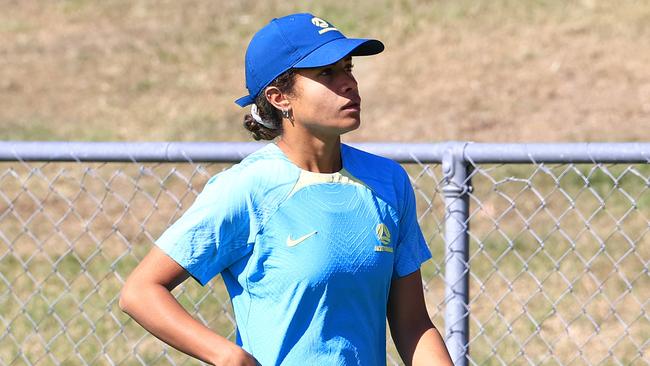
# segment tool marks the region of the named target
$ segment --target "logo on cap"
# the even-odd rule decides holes
[[[312,24],[322,29],[317,33],[322,34],[323,34],[329,31],[338,31],[338,29],[334,27],[331,27],[329,23],[322,19],[317,17],[313,17],[311,20]]]

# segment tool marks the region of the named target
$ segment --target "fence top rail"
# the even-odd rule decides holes
[[[520,163],[524,164],[537,163],[650,163],[650,142],[608,143],[481,143],[459,142],[423,143],[397,143],[369,142],[367,143],[351,143],[352,146],[405,163],[441,163],[444,157],[453,154],[460,154],[469,163]],[[0,141],[0,161],[119,162],[237,162],[249,154],[266,144],[257,142],[53,142],[31,141]]]

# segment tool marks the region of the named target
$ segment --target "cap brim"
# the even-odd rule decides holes
[[[291,68],[311,68],[320,67],[332,64],[349,55],[354,56],[364,56],[378,54],[384,50],[384,46],[382,42],[372,39],[361,39],[339,38],[324,44],[310,53],[294,65]],[[253,104],[255,97],[250,95],[245,95],[234,102],[241,107]]]
[[[254,103],[254,99],[252,96],[248,95],[247,95],[235,100],[235,103],[241,107],[245,107],[246,106]]]
[[[324,66],[332,64],[349,55],[354,56],[364,56],[377,54],[383,51],[384,47],[383,43],[377,40],[369,39],[360,39],[340,38],[324,44],[313,51],[293,66],[295,68],[311,68]]]

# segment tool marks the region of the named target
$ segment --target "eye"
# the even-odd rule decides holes
[[[319,73],[318,75],[321,76],[329,76],[331,75],[333,71],[332,68],[326,67],[328,68],[323,68]]]
[[[351,73],[353,71],[354,65],[352,64],[347,64],[345,67],[345,71]]]

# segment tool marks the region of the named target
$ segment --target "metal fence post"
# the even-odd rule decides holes
[[[445,244],[446,248],[445,263],[445,297],[446,301],[445,318],[446,343],[455,366],[468,366],[469,344],[469,244],[468,238],[469,220],[469,193],[471,186],[468,177],[468,165],[464,158],[464,151],[465,143],[452,143],[444,153],[442,162],[443,176],[443,192],[445,204]]]

